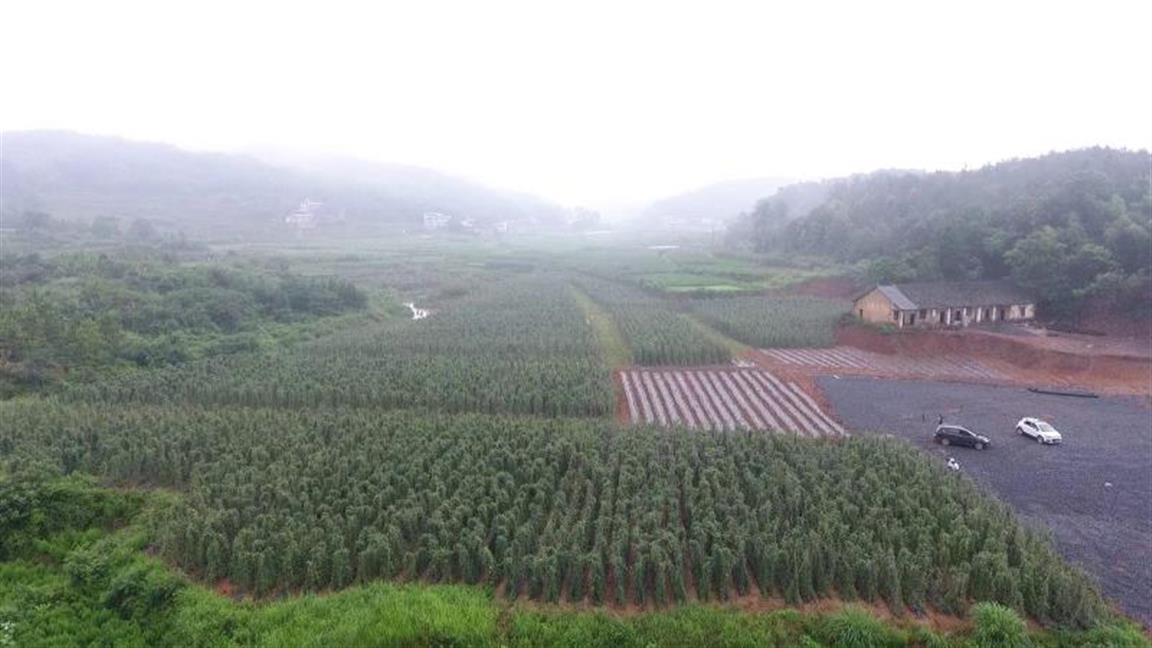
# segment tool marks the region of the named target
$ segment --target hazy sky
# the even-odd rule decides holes
[[[327,151],[443,169],[495,185],[531,191],[569,204],[644,200],[723,179],[768,175],[799,177],[831,176],[886,167],[951,168],[1093,144],[1152,148],[1152,56],[1149,49],[1152,2],[875,2],[610,2],[486,1],[456,2],[152,2],[16,0],[0,7],[0,129],[59,128],[169,142],[193,149],[242,150],[255,146]]]

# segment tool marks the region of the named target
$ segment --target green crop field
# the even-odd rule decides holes
[[[630,348],[634,362],[643,365],[679,365],[724,363],[730,359],[729,350],[703,333],[673,307],[671,302],[648,295],[637,289],[620,284],[585,276],[575,280],[576,285],[611,314]]]
[[[785,347],[824,347],[833,345],[836,325],[851,307],[847,301],[797,296],[762,296],[706,299],[693,303],[693,312],[703,321],[729,336],[752,346],[762,348]]]
[[[110,380],[66,393],[69,398],[110,402],[189,402],[251,405],[383,407],[425,407],[453,411],[515,412],[554,415],[596,416],[610,413],[614,405],[611,383],[591,328],[561,278],[525,276],[491,284],[446,306],[426,319],[391,321],[382,325],[356,329],[273,355],[230,357],[192,363],[162,371]]]
[[[996,601],[1038,618],[1086,628],[1105,613],[1099,596],[1084,576],[1064,565],[1045,539],[1017,524],[1006,507],[985,498],[962,478],[941,472],[901,442],[865,439],[836,443],[767,435],[703,435],[689,430],[617,429],[610,423],[361,410],[73,404],[45,401],[0,404],[0,447],[16,465],[39,465],[61,473],[87,472],[118,483],[147,484],[184,493],[178,501],[159,514],[155,546],[159,554],[210,584],[226,577],[235,589],[258,596],[297,590],[320,591],[382,579],[496,584],[510,598],[658,606],[756,593],[794,603],[828,597],[884,602],[896,613],[929,608],[962,614],[971,600]]]
[[[990,625],[1051,645],[1073,645],[1092,635],[1132,641],[1133,630],[1113,617],[1091,580],[1059,558],[1047,538],[1021,525],[1008,510],[958,475],[945,474],[907,445],[881,439],[818,440],[762,434],[619,426],[611,370],[629,365],[725,364],[745,344],[768,347],[830,344],[842,302],[787,296],[674,296],[641,287],[664,259],[640,258],[634,271],[609,280],[596,261],[628,257],[553,244],[540,248],[420,240],[372,242],[342,255],[317,243],[242,250],[223,276],[214,257],[167,261],[161,276],[185,281],[171,289],[145,267],[131,292],[70,290],[76,280],[25,272],[40,262],[25,257],[4,276],[22,278],[4,299],[85,314],[85,295],[136,295],[137,303],[168,305],[186,288],[211,287],[221,303],[273,304],[241,311],[238,332],[307,324],[312,335],[124,370],[115,354],[74,372],[62,354],[56,379],[0,404],[0,645],[532,645],[753,643],[842,645],[846,637],[867,636],[879,641],[962,645]],[[938,636],[915,621],[924,613],[974,617],[972,627]],[[727,606],[813,607],[832,611],[749,614]],[[207,336],[230,335],[207,314],[190,329]],[[693,278],[747,260],[696,261]],[[396,306],[408,300],[431,312],[415,321]],[[617,618],[603,610],[645,610],[640,616]],[[1060,630],[1028,631],[1021,618]],[[900,621],[880,623],[871,613],[882,610]],[[279,296],[298,300],[276,311]]]
[[[672,295],[701,295],[759,294],[783,289],[806,280],[826,276],[835,272],[832,267],[814,265],[796,266],[752,258],[718,255],[704,249],[688,246],[682,249],[650,249],[640,245],[616,246],[593,249],[571,250],[559,254],[559,260],[567,267],[579,272],[630,284],[654,292]]]

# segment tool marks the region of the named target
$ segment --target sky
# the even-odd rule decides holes
[[[829,177],[884,168],[962,169],[1010,158],[1094,145],[1152,149],[1152,75],[1149,50],[1152,1],[775,2],[575,1],[370,2],[65,2],[6,2],[0,10],[0,130],[54,128],[164,142],[195,150],[243,151],[273,149],[332,153],[431,167],[499,187],[528,191],[569,205],[637,203],[722,180],[762,176]]]

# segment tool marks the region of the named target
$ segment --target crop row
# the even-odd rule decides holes
[[[612,412],[614,400],[609,371],[603,363],[593,334],[561,279],[548,275],[498,283],[474,295],[458,300],[425,319],[388,322],[368,329],[351,330],[273,355],[248,355],[214,359],[109,381],[68,392],[67,398],[105,402],[176,402],[271,406],[425,407],[448,411],[512,412],[548,415],[599,416]]]
[[[921,375],[937,377],[948,376],[981,379],[1002,379],[1005,375],[977,360],[960,356],[942,355],[931,357],[912,357],[885,355],[848,347],[837,347],[824,349],[766,349],[762,352],[773,361],[787,365],[807,367],[815,370],[858,371],[874,370],[879,372],[903,375]]]
[[[693,312],[703,321],[729,336],[752,346],[762,348],[787,347],[825,347],[834,345],[836,325],[848,310],[849,304],[843,301],[803,296],[750,296],[697,300],[693,306]]]
[[[704,334],[681,313],[676,311],[671,301],[651,296],[635,288],[588,276],[581,276],[574,283],[611,314],[631,350],[634,363],[642,365],[695,365],[725,363],[730,357],[729,350]]]
[[[1085,626],[1103,612],[1100,598],[1083,575],[1064,564],[1045,539],[1018,524],[1007,507],[985,496],[966,480],[941,470],[903,442],[854,437],[832,443],[770,434],[704,434],[686,428],[618,427],[607,421],[327,408],[302,409],[66,403],[39,399],[0,403],[0,470],[86,471],[110,480],[164,487],[183,493],[171,510],[157,514],[156,546],[161,555],[206,582],[226,578],[239,590],[263,596],[296,589],[323,590],[379,579],[486,582],[512,597],[648,605],[753,593],[799,602],[827,597],[886,602],[893,609],[966,610],[971,600],[997,600],[1038,618]]]
[[[841,436],[846,433],[838,423],[822,411],[815,401],[794,383],[784,383],[765,370],[736,370],[644,370],[622,371],[621,376],[631,421],[717,430],[742,428],[794,432],[810,436]]]

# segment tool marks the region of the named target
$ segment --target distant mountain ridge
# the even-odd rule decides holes
[[[730,221],[745,212],[752,210],[758,201],[774,194],[781,187],[794,183],[796,179],[765,177],[734,180],[716,183],[655,201],[643,210],[640,218],[649,223],[679,223],[712,221],[719,222]]]
[[[534,196],[494,190],[428,169],[390,165],[332,157],[317,168],[282,166],[247,155],[186,151],[170,145],[61,131],[27,131],[0,133],[3,211],[8,216],[32,210],[75,221],[109,215],[128,220],[142,217],[192,232],[272,230],[281,227],[284,215],[306,198],[319,201],[346,215],[348,222],[362,226],[383,224],[417,226],[425,210],[458,214],[480,223],[508,220],[560,221],[562,209]]]

